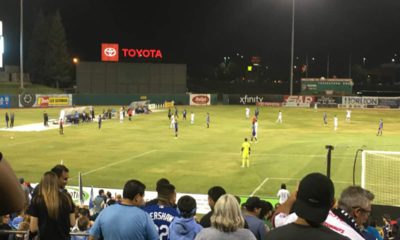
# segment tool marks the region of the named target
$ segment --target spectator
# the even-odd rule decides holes
[[[279,203],[281,204],[285,202],[289,197],[290,196],[290,192],[286,189],[286,184],[282,183],[281,185],[281,189],[278,191],[277,196],[278,198],[279,196]]]
[[[175,217],[170,225],[169,236],[168,238],[172,240],[193,240],[196,236],[202,229],[202,226],[196,223],[194,216],[196,215],[196,201],[192,196],[185,195],[180,198],[178,202],[178,208],[177,208],[179,216]]]
[[[93,214],[94,220],[98,215],[103,209],[105,205],[106,200],[106,196],[103,189],[100,189],[98,194],[93,201],[94,206],[93,210]]]
[[[389,214],[384,214],[382,218],[383,220],[384,225],[382,229],[383,231],[383,239],[386,240],[392,240],[394,239],[393,234],[391,222],[391,218]]]
[[[51,172],[55,173],[57,175],[59,188],[61,189],[59,190],[66,193],[69,195],[68,191],[65,188],[66,184],[67,185],[69,178],[69,170],[65,165],[59,164],[57,165],[55,165],[51,170]],[[36,196],[40,188],[40,182],[35,188],[32,193],[32,199]]]
[[[380,234],[376,228],[376,223],[375,219],[374,219],[370,217],[368,220],[367,224],[365,226],[366,231],[375,237],[376,240],[383,240],[382,236]]]
[[[244,228],[244,219],[241,213],[240,207],[236,199],[232,194],[226,194],[221,196],[215,204],[213,214],[211,217],[211,223],[212,227],[202,229],[195,239],[198,240],[254,240],[256,239],[250,230]]]
[[[10,217],[7,213],[7,215],[0,216],[0,230],[11,230],[11,228],[9,224],[10,222]],[[9,238],[9,234],[0,234],[0,240],[8,240]]]
[[[262,204],[260,198],[258,197],[249,197],[244,205],[245,209],[244,214],[244,218],[248,225],[249,230],[253,233],[257,240],[264,240],[266,237],[267,232],[263,221],[260,219],[258,217],[261,211]]]
[[[3,157],[2,153],[0,151],[0,211],[0,216],[14,212],[22,210],[24,207],[25,201],[24,194],[21,188],[16,176],[8,163]]]
[[[77,224],[78,228],[77,230],[79,231],[75,231],[75,233],[84,234],[88,234],[89,232],[90,225],[90,221],[88,217],[84,216],[82,216],[78,219]],[[76,236],[78,235],[73,235],[71,238],[71,240],[88,240],[88,236],[84,235]]]
[[[156,184],[156,190],[158,194],[161,185],[166,184],[170,184],[170,181],[169,180],[165,178],[162,178],[158,180]],[[150,205],[154,205],[158,203],[158,198],[156,198],[151,200],[147,202],[146,201],[146,206]]]
[[[161,184],[158,189],[158,204],[154,205],[149,205],[144,207],[143,210],[147,212],[153,220],[158,229],[158,232],[160,236],[160,240],[167,240],[170,225],[174,218],[179,215],[175,207],[176,197],[175,186],[171,184]]]
[[[322,224],[328,216],[330,208],[334,205],[334,186],[332,181],[327,177],[319,173],[311,173],[304,177],[300,182],[296,200],[294,204],[294,210],[298,217],[295,222],[275,229],[269,232],[266,239],[272,240],[277,239],[283,239],[287,240],[296,239],[313,239],[336,240],[349,239],[329,229]]]
[[[273,213],[273,207],[271,203],[266,201],[261,200],[260,205],[261,210],[258,216],[259,220],[260,218],[264,223],[265,227],[268,233],[272,228],[272,224],[270,220]]]
[[[367,220],[371,210],[371,203],[374,198],[374,194],[369,191],[358,186],[350,186],[343,190],[338,203],[338,207],[331,210],[324,224],[325,225],[335,231],[353,240],[371,239],[375,239],[371,234],[366,231],[363,226]],[[290,210],[296,198],[295,194],[292,196],[281,207],[277,209],[277,213],[274,218],[274,222],[276,227],[284,225],[297,220],[297,216],[295,212],[290,214]]]
[[[40,185],[37,195],[33,198],[27,214],[31,215],[30,224],[30,231],[33,233],[39,232],[40,240],[46,240],[65,239],[70,237],[70,227],[75,224],[74,206],[70,195],[63,191],[60,191],[59,184],[59,180],[54,172],[46,172],[42,178],[39,185]]]
[[[19,181],[22,189],[24,193],[25,204],[26,208],[29,204],[30,202],[30,191],[29,189],[25,184],[24,178],[19,178]]]
[[[205,215],[204,215],[201,220],[200,223],[204,228],[207,228],[211,226],[211,220],[210,220],[213,213],[213,209],[217,201],[222,195],[226,194],[226,191],[220,186],[213,186],[215,187],[211,187],[208,191],[208,203],[211,209],[212,210]]]
[[[144,206],[144,199],[145,185],[137,180],[129,180],[125,185],[123,191],[123,198],[121,204],[115,204],[103,210],[96,220],[90,231],[90,240],[97,239],[101,237],[107,240],[129,239],[142,240],[159,240],[158,233],[152,220],[148,214],[139,207]]]

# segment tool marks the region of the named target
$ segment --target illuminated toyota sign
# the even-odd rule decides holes
[[[137,58],[152,59],[158,59],[162,60],[163,56],[161,50],[157,49],[149,49],[127,48],[121,48],[121,55],[120,53],[119,44],[113,43],[102,43],[102,52],[101,56],[102,61],[113,61],[118,62],[119,60],[119,55],[124,58],[128,58],[133,59]]]

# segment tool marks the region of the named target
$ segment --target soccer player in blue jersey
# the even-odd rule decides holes
[[[174,126],[175,134],[175,138],[179,137],[178,136],[178,121],[176,117],[175,119]]]
[[[158,203],[154,205],[148,205],[142,209],[147,212],[150,216],[154,223],[157,227],[160,238],[160,240],[167,240],[169,232],[169,227],[174,218],[179,215],[175,207],[176,197],[175,186],[171,184],[163,184],[158,187]]]
[[[383,130],[383,121],[384,120],[380,119],[379,124],[377,136],[382,136]]]

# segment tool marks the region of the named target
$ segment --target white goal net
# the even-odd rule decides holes
[[[375,195],[374,204],[394,206],[400,206],[400,172],[398,166],[400,166],[400,152],[376,151],[365,150],[362,154],[361,186],[366,189],[370,190]]]

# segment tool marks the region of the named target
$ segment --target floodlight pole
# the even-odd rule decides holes
[[[20,0],[20,88],[23,89],[24,89],[24,77],[23,72],[24,74],[23,65],[23,0]]]
[[[295,0],[293,0],[292,3],[292,24],[291,41],[291,56],[290,73],[290,95],[293,95],[293,80],[294,58],[294,32],[295,14]]]

